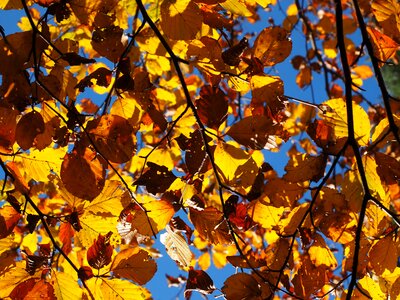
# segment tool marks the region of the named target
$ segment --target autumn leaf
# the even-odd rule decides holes
[[[113,248],[110,244],[110,236],[112,235],[112,231],[105,236],[99,234],[98,238],[94,242],[92,246],[88,248],[87,255],[87,259],[90,266],[98,270],[106,266],[111,263],[111,257],[113,252]]]
[[[72,194],[83,199],[92,200],[99,195],[103,188],[105,183],[105,169],[101,162],[96,158],[96,154],[87,147],[82,154],[75,150],[66,154],[61,166],[61,179],[66,189]]]
[[[117,115],[106,115],[99,118],[88,122],[86,130],[88,131],[96,147],[104,156],[112,162],[119,163],[127,162],[134,154],[135,150],[135,145],[132,134],[133,134],[133,128],[127,120]]]
[[[252,277],[254,276],[244,273],[239,273],[231,276],[224,282],[224,286],[222,287],[222,291],[227,299],[263,299],[261,296],[261,292],[260,287],[257,281]]]
[[[202,238],[214,244],[232,244],[232,238],[230,233],[226,222],[223,217],[222,213],[213,207],[209,207],[203,210],[197,210],[193,208],[190,208],[190,219],[193,224],[195,228],[199,233]]]
[[[157,266],[155,262],[151,257],[148,252],[142,249],[136,248],[132,248],[123,250],[116,255],[112,263],[111,268],[113,272],[117,277],[130,279],[136,282],[141,285],[147,283],[154,275],[157,270]]]
[[[163,31],[168,38],[176,40],[190,40],[194,39],[201,28],[202,20],[202,16],[199,8],[196,3],[188,0],[174,2],[172,1],[164,1],[160,8],[161,12],[161,20],[160,25]]]
[[[196,102],[197,110],[200,118],[203,123],[212,128],[217,130],[219,127],[225,120],[227,116],[228,106],[228,100],[224,92],[220,89],[215,89],[210,86],[203,86],[200,92],[200,98]]]
[[[348,136],[347,124],[348,124],[346,109],[346,104],[343,99],[340,98],[336,99],[331,99],[323,103],[322,105],[326,105],[329,109],[323,111],[320,115],[327,125],[333,129],[333,137],[337,139]],[[353,103],[353,115],[356,116],[353,121],[354,121],[354,130],[355,138],[360,145],[364,146],[368,145],[369,141],[370,133],[370,123],[367,115],[363,108],[357,104]]]
[[[278,146],[276,142],[276,137],[281,135],[283,132],[282,126],[278,124],[271,119],[264,116],[249,116],[236,123],[232,125],[230,129],[228,130],[227,135],[231,136],[235,141],[246,147],[257,150],[266,149],[268,150],[276,148]]]
[[[317,182],[323,177],[326,164],[327,158],[323,155],[317,157],[313,157],[307,154],[300,154],[296,156],[292,156],[289,162],[286,166],[285,169],[287,173],[282,178],[290,182],[300,182],[309,180]]]
[[[255,41],[253,47],[253,55],[259,59],[266,66],[272,66],[283,61],[291,52],[292,46],[292,42],[288,36],[288,32],[284,29],[280,27],[268,27],[260,32]]]
[[[166,191],[175,180],[177,177],[164,166],[160,166],[152,162],[148,162],[147,165],[150,168],[142,174],[134,183],[134,185],[144,185],[148,191],[153,194],[161,193]]]

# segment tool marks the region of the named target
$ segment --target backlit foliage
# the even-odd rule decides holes
[[[380,70],[386,63],[397,64],[400,39],[400,4],[395,0],[289,1],[267,0],[167,0],[157,1],[97,0],[0,0],[1,10],[18,10],[25,15],[17,22],[21,32],[9,33],[6,23],[1,27],[0,52],[0,163],[2,170],[0,217],[0,299],[149,299],[153,293],[146,286],[167,258],[175,262],[181,277],[167,276],[169,286],[186,286],[180,296],[190,298],[195,292],[211,297],[223,294],[226,299],[397,298],[400,293],[399,240],[400,189],[399,100],[390,96]],[[277,70],[283,64],[297,72],[292,81],[300,88],[313,91],[307,99],[287,87],[289,83]],[[224,284],[216,285],[207,269],[212,265],[224,269]],[[266,21],[267,11],[284,17]],[[276,152],[282,160],[282,171],[276,170]],[[165,247],[166,256],[160,258],[159,247]],[[370,86],[377,86],[372,100]]]

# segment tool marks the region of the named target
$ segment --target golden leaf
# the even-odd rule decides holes
[[[326,266],[330,269],[335,269],[337,266],[337,262],[335,257],[331,251],[326,244],[325,241],[321,235],[317,234],[316,234],[314,238],[314,242],[308,250],[308,254],[309,254],[311,260],[316,267],[322,266]]]
[[[321,107],[323,107],[323,105],[327,105],[329,108],[322,113],[320,113],[320,116],[325,122],[328,125],[333,129],[333,133],[336,139],[348,136],[348,125],[347,116],[346,105],[345,101],[341,98],[337,98],[335,99],[331,99],[323,103]],[[370,132],[370,122],[367,114],[363,108],[359,105],[354,102],[352,106],[353,114],[354,130],[355,138],[360,146],[367,146],[369,142]]]
[[[248,209],[248,214],[255,222],[260,223],[261,226],[266,229],[271,229],[278,224],[281,217],[285,209],[284,207],[276,207],[269,203],[268,197],[263,198],[265,199],[261,199],[251,202]]]

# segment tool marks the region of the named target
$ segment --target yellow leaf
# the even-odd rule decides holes
[[[367,65],[359,65],[361,66],[357,66],[353,68],[352,67],[352,71],[356,73],[361,79],[367,79],[373,76],[373,72],[369,66]]]
[[[337,139],[348,136],[346,104],[342,98],[337,98],[335,99],[331,99],[323,103],[323,105],[327,105],[330,109],[327,109],[324,113],[320,113],[321,118],[325,121],[326,124],[330,126],[333,130],[334,135]],[[367,114],[363,108],[359,105],[353,102],[353,117],[355,138],[360,146],[367,146],[369,141],[370,133],[370,122]]]
[[[336,58],[337,54],[337,41],[338,40],[334,39],[323,40],[323,45],[324,53],[328,58],[332,59]]]
[[[253,14],[247,7],[244,0],[227,0],[220,3],[221,6],[231,13],[239,16],[248,17],[252,16]]]
[[[13,267],[0,275],[0,298],[5,299],[6,299],[16,286],[20,283],[30,278],[30,277],[26,270],[25,269],[25,265],[26,265],[25,261],[20,261],[18,262],[17,262],[15,267]]]
[[[131,124],[133,128],[137,128],[140,124],[139,123],[144,113],[144,112],[136,100],[136,99],[124,94],[124,97],[120,97],[116,99],[111,108],[110,114],[120,116],[124,118]]]
[[[86,204],[85,209],[94,214],[101,213],[109,213],[113,216],[118,217],[124,207],[128,206],[130,202],[131,204],[131,199],[128,193],[122,186],[118,181],[111,181],[107,180],[105,186],[102,191],[95,199],[90,202],[85,202]]]
[[[43,182],[48,182],[49,180],[48,176],[53,172],[59,175],[61,168],[61,164],[66,152],[66,148],[59,148],[55,149],[51,148],[46,148],[41,151],[35,150],[31,150],[29,154],[24,154],[17,156],[18,160],[20,159],[24,171],[26,175],[28,180],[32,179]]]
[[[98,238],[99,234],[106,235],[109,231],[116,232],[116,229],[118,218],[109,214],[105,215],[96,215],[89,212],[85,210],[85,213],[81,216],[79,216],[79,220],[82,227],[80,231],[75,233],[75,237],[83,247],[88,248],[93,244],[94,240]]]
[[[195,2],[188,0],[181,0],[177,1],[165,0],[161,5],[161,18],[160,25],[165,35],[169,38],[175,40],[190,40],[194,39],[200,30],[202,25],[203,18],[199,8]]]
[[[198,264],[201,269],[201,270],[205,271],[210,267],[211,263],[211,257],[209,252],[205,252],[199,256],[197,260],[198,260]]]
[[[258,171],[258,167],[256,163],[252,157],[243,150],[232,145],[227,143],[219,143],[216,148],[214,152],[214,159],[219,171],[220,175],[225,183],[231,186],[236,187],[240,190],[248,192],[253,184],[256,177]]]
[[[78,282],[68,274],[63,272],[59,272],[53,269],[51,273],[51,278],[50,282],[53,286],[55,295],[57,299],[65,299],[78,300],[82,299],[82,290],[78,284]]]
[[[382,300],[387,299],[386,295],[383,293],[378,283],[373,280],[368,274],[358,281],[358,284],[362,290],[368,294],[372,299],[377,300],[381,299]],[[361,297],[361,292],[360,295]]]
[[[38,242],[38,237],[36,232],[33,232],[33,233],[25,235],[20,246],[20,248],[26,251],[27,249],[28,251],[26,252],[33,254],[37,250]]]
[[[282,97],[284,93],[284,88],[282,80],[277,76],[259,75],[255,75],[251,77],[252,101],[258,103],[262,103],[266,102],[269,106],[272,103],[276,102],[277,97]]]
[[[373,133],[372,136],[372,143],[376,143],[377,141],[381,141],[378,143],[378,147],[382,147],[389,141],[394,139],[393,133],[391,132],[384,138],[383,138],[386,133],[388,132],[389,128],[389,122],[387,118],[383,118],[375,128]],[[400,127],[400,116],[393,115],[394,120],[397,127]]]
[[[281,217],[284,211],[285,207],[276,207],[267,202],[270,200],[266,197],[267,198],[257,200],[250,203],[248,210],[248,214],[255,222],[260,223],[261,226],[266,229],[271,229],[278,224]]]
[[[326,244],[325,241],[321,235],[317,234],[316,234],[314,238],[314,242],[308,250],[309,255],[311,260],[316,267],[317,267],[322,265],[328,267],[330,269],[335,269],[337,266],[337,262],[335,257],[331,251]]]
[[[134,284],[128,280],[99,278],[92,278],[86,281],[89,290],[93,293],[94,299],[99,300],[122,299],[151,299],[151,295],[149,291],[145,288]],[[85,291],[86,296],[89,298],[91,297]]]
[[[400,45],[395,41],[388,36],[371,27],[367,26],[367,30],[371,41],[373,46],[373,50],[374,54],[379,61],[379,65],[382,66],[388,60],[395,56],[398,49],[399,49]]]

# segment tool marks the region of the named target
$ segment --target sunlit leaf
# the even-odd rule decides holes
[[[88,122],[86,131],[88,131],[98,151],[101,152],[104,157],[112,162],[119,163],[127,162],[134,154],[136,146],[133,139],[133,128],[127,120],[119,116],[113,115],[105,115],[100,118]]]
[[[317,267],[322,266],[320,265],[325,266],[331,269],[335,269],[337,266],[337,262],[331,250],[330,250],[322,236],[318,234],[316,234],[314,238],[314,241],[310,248],[308,249],[308,253],[310,257],[310,259],[314,264]]]
[[[147,251],[137,248],[131,248],[129,249],[123,250],[117,254],[112,263],[111,269],[116,276],[122,278],[130,279],[142,285],[148,282],[154,275],[157,269],[157,266],[155,262],[151,257]]]
[[[149,291],[145,288],[137,285],[127,280],[118,279],[116,278],[112,279],[102,278],[91,278],[86,284],[91,292],[92,292],[95,299],[103,300],[112,299],[151,299],[151,295]],[[86,296],[90,296],[85,292]]]
[[[161,20],[160,25],[163,31],[168,38],[176,40],[191,40],[195,38],[201,28],[202,20],[202,16],[198,7],[193,1],[186,0],[180,1],[173,1],[167,0],[162,3],[160,8],[161,12]]]
[[[290,55],[292,47],[292,43],[286,30],[280,27],[268,27],[261,31],[254,42],[253,51],[254,56],[260,59],[264,66],[272,66],[283,61],[285,59]]]
[[[346,105],[345,101],[341,97],[336,99],[331,99],[323,103],[323,105],[327,105],[329,108],[321,114],[320,114],[322,118],[333,130],[334,137],[337,139],[348,136],[348,121],[347,116]],[[364,146],[368,145],[369,141],[370,133],[370,124],[368,116],[364,110],[360,105],[353,103],[353,114],[354,130],[355,138],[360,146]]]
[[[214,244],[232,244],[232,237],[229,231],[228,226],[226,222],[223,217],[222,213],[213,207],[209,207],[203,210],[197,210],[190,207],[190,219],[193,224],[195,228],[199,233],[202,238]]]
[[[317,156],[317,157],[306,154],[296,154],[298,155],[292,156],[285,168],[286,173],[282,178],[290,182],[300,182],[310,180],[315,182],[319,181],[323,177],[327,159],[324,155]]]
[[[217,166],[224,182],[233,186],[243,189],[249,189],[252,185],[254,181],[257,174],[258,168],[256,163],[253,158],[241,149],[234,146],[226,143],[221,143],[223,144],[218,144],[214,152],[214,159]]]
[[[275,207],[266,201],[266,199],[259,199],[250,205],[248,210],[248,214],[255,222],[259,223],[263,228],[270,229],[274,228],[278,224],[280,219],[282,216],[285,209],[284,207]]]

